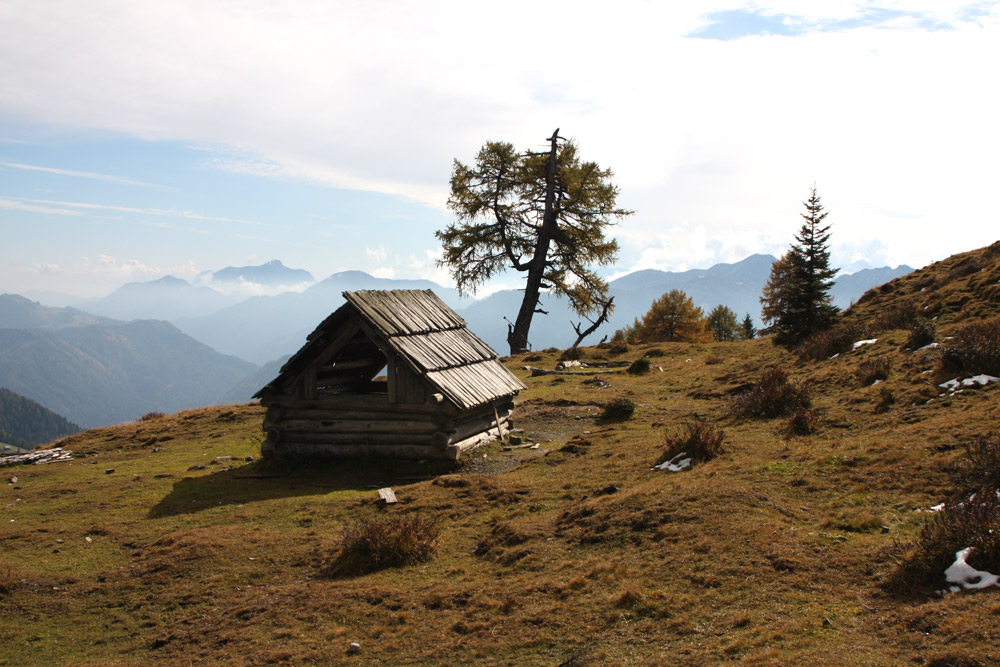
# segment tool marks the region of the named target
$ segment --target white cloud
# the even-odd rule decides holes
[[[830,211],[835,255],[853,258],[869,249],[887,262],[919,264],[995,240],[995,221],[982,217],[982,195],[996,184],[1000,107],[987,77],[1000,57],[997,4],[929,1],[880,3],[888,11],[879,24],[867,2],[771,0],[753,4],[732,0],[692,3],[507,2],[503,7],[464,2],[335,3],[201,0],[65,3],[58,8],[32,0],[6,0],[1,9],[0,114],[34,122],[188,142],[210,149],[208,164],[231,171],[390,193],[442,208],[453,157],[469,162],[485,139],[505,139],[522,148],[541,148],[552,128],[579,139],[583,155],[615,170],[623,204],[639,211],[612,232],[622,241],[623,268],[683,268],[775,251],[790,242],[799,224],[800,204],[815,181]],[[707,23],[712,12],[741,9],[799,17],[814,24],[868,25],[788,37],[755,37],[726,41],[683,38]],[[89,210],[85,204],[5,197],[0,206],[73,215]],[[380,263],[379,271],[404,266],[424,277],[448,275],[418,253],[413,262]],[[146,210],[151,215],[255,223],[182,211]],[[414,249],[385,244],[385,260],[404,258]],[[946,31],[921,28],[923,19],[950,24]],[[547,38],[538,26],[558,26],[556,39]],[[115,206],[89,205],[92,211],[116,212]]]
[[[125,177],[114,175],[91,172],[76,171],[43,166],[6,162],[0,162],[0,166],[22,170],[31,171],[35,171],[59,175],[69,176],[120,184],[153,187],[165,187],[158,184],[135,180]]]

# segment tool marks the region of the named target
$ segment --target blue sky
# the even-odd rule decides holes
[[[1000,104],[989,81],[1000,58],[1000,2],[736,2],[662,3],[512,2],[490,7],[464,2],[385,3],[258,0],[94,0],[84,3],[7,0],[0,7],[0,285],[0,292],[55,290],[85,296],[103,295],[124,282],[171,275],[191,279],[201,271],[278,259],[320,277],[351,268],[387,277],[449,279],[437,266],[434,233],[452,219],[445,206],[452,159],[471,161],[483,141],[499,139],[537,150],[555,127],[579,142],[583,156],[615,170],[622,204],[638,212],[612,231],[623,248],[610,276],[648,267],[677,271],[784,249],[798,227],[802,202],[815,182],[831,215],[834,260],[844,268],[905,263],[917,266],[997,240],[997,221],[984,197],[1000,179]],[[518,284],[513,274],[493,286]]]

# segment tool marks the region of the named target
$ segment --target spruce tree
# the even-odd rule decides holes
[[[742,322],[741,329],[742,327],[741,335],[743,340],[750,340],[755,338],[757,330],[749,313],[746,313],[745,317]]]
[[[799,215],[805,220],[788,253],[789,271],[786,283],[781,290],[781,311],[776,318],[775,331],[775,343],[791,347],[816,333],[830,328],[835,322],[839,309],[832,305],[830,293],[838,269],[830,267],[829,238],[830,226],[822,224],[828,213],[824,209],[814,186],[808,201],[803,203],[807,212]]]

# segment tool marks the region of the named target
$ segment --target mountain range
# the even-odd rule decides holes
[[[377,278],[358,270],[337,273],[302,290],[245,298],[169,276],[154,281],[129,283],[87,306],[88,311],[44,306],[18,295],[0,294],[0,384],[86,427],[132,420],[151,410],[166,412],[202,405],[246,401],[277,372],[283,359],[298,350],[318,323],[343,303],[342,292],[364,289],[430,289],[457,311],[475,332],[496,350],[506,351],[507,320],[514,320],[523,294],[518,290],[502,290],[477,301],[430,281]],[[592,344],[645,313],[655,298],[672,289],[682,289],[706,314],[719,303],[741,315],[759,313],[759,297],[775,257],[755,254],[739,262],[680,272],[640,270],[609,282],[616,308],[610,320],[584,342]],[[547,294],[540,305],[548,314],[535,316],[529,339],[535,349],[568,346],[575,337],[571,322],[579,322],[565,300]],[[229,267],[202,277],[213,284],[237,281],[273,286],[297,279],[299,288],[313,277],[308,272],[288,268],[276,260],[257,267]],[[845,308],[869,289],[913,270],[903,267],[870,269],[839,277],[832,291],[835,304]]]

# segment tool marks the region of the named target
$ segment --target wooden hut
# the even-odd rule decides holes
[[[261,448],[263,456],[307,456],[352,457],[383,455],[404,458],[457,458],[461,453],[510,430],[514,396],[525,386],[497,360],[497,353],[466,328],[466,322],[429,290],[345,291],[346,303],[320,324],[300,350],[282,368],[280,374],[254,396],[268,409],[262,425],[267,437]]]

